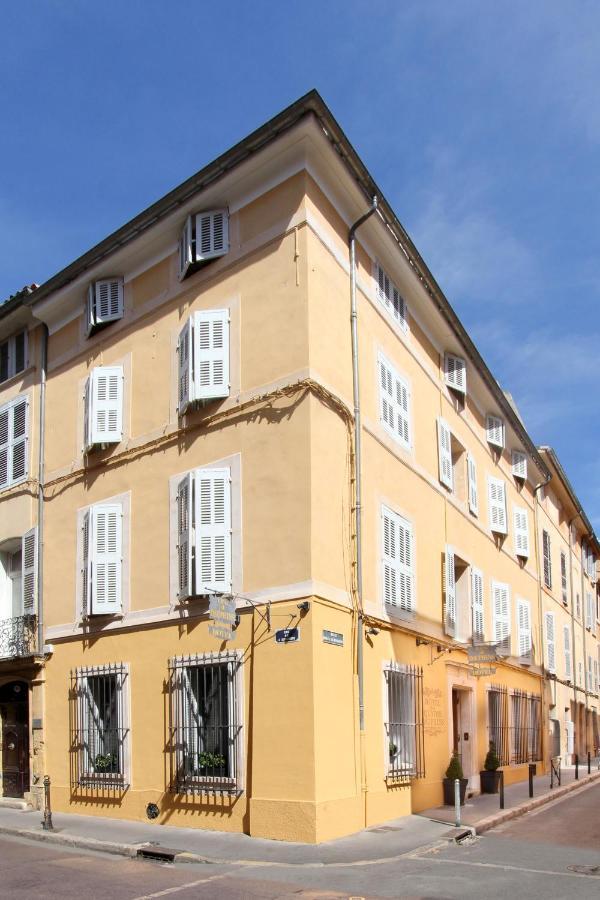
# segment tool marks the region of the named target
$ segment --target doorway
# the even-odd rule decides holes
[[[472,778],[472,741],[473,737],[471,724],[472,720],[471,708],[472,694],[471,690],[452,687],[452,729],[453,743],[452,747],[453,753],[457,755],[461,762],[464,777],[468,779]]]
[[[3,797],[22,798],[30,788],[29,757],[29,693],[27,683],[20,681],[12,681],[0,687],[1,752],[2,756],[2,793]]]

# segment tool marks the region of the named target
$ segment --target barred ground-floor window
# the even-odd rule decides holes
[[[417,778],[425,775],[423,715],[423,677],[422,668],[391,663],[385,668],[386,690],[386,700],[385,733],[386,743],[387,777],[393,779]]]
[[[541,748],[541,697],[517,689],[513,691],[511,698],[512,709],[511,714],[512,718],[511,727],[512,736],[511,745],[511,762],[516,765],[535,761],[540,759]]]
[[[492,686],[488,693],[488,732],[489,744],[493,746],[500,761],[501,766],[509,765],[509,714],[508,691],[506,687],[500,686]]]
[[[129,732],[128,711],[126,699],[128,673],[127,666],[123,662],[78,669],[71,672],[70,710],[71,752],[71,783],[73,787],[124,788],[128,786],[128,746]]]

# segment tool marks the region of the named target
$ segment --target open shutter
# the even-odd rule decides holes
[[[197,595],[231,592],[231,504],[230,469],[198,469],[195,474],[194,494],[195,520],[195,582]]]
[[[585,605],[585,609],[586,627],[589,631],[592,627],[593,617],[593,601],[592,594],[586,591]]]
[[[33,527],[22,536],[22,599],[23,613],[26,615],[35,615],[37,612],[37,556],[38,552],[37,541],[37,527]]]
[[[444,358],[445,378],[446,384],[453,389],[462,393],[466,393],[466,365],[465,360],[452,354],[446,353]]]
[[[488,443],[503,449],[505,443],[504,438],[504,423],[502,419],[493,415],[489,414],[486,417],[486,436]]]
[[[556,673],[555,635],[554,614],[550,612],[546,612],[544,617],[545,621],[546,646],[547,654],[547,667],[549,672]]]
[[[547,531],[543,530],[542,534],[543,552],[543,566],[544,582],[547,587],[551,588],[552,584],[551,557],[551,551],[550,536]]]
[[[0,412],[0,489],[8,486],[10,479],[9,463],[10,451],[10,429],[12,414],[11,407],[5,407]]]
[[[192,573],[192,551],[193,539],[192,518],[193,474],[188,472],[179,483],[177,491],[177,547],[178,569],[178,596],[181,601],[193,595]]]
[[[444,625],[446,633],[453,636],[456,634],[457,624],[456,589],[455,580],[455,557],[453,549],[446,545],[444,561]]]
[[[229,396],[229,309],[224,309],[199,311],[195,315],[195,324],[194,373],[196,381],[195,398],[201,400],[224,397]]]
[[[478,500],[477,477],[476,464],[474,459],[471,454],[467,454],[468,489],[469,503],[469,508],[471,513],[478,516]]]
[[[215,210],[201,213],[196,215],[195,228],[195,262],[204,261],[224,255],[228,252],[228,214],[226,210]]]
[[[494,624],[494,642],[499,645],[499,651],[505,654],[510,654],[510,599],[509,588],[507,584],[496,582],[492,582],[492,593]]]
[[[122,606],[122,506],[117,504],[101,504],[91,508],[93,525],[92,530],[93,544],[91,613],[97,615],[109,615],[121,612]]]
[[[529,543],[528,522],[527,509],[514,506],[514,542],[516,555],[525,558],[529,557]]]
[[[28,467],[28,454],[27,450],[28,438],[28,411],[29,403],[28,398],[24,398],[12,404],[12,429],[10,455],[10,481],[14,483],[27,477]]]
[[[493,532],[503,534],[507,534],[506,509],[505,484],[501,479],[497,479],[490,476],[488,480],[489,515],[490,523],[490,527]]]
[[[95,295],[94,324],[99,325],[120,319],[123,315],[123,278],[112,278],[110,279],[105,279],[95,282],[94,289]]]
[[[412,558],[413,554],[412,543],[412,528],[409,523],[397,516],[398,536],[398,585],[399,589],[398,593],[399,605],[402,610],[409,611],[413,609],[413,577]]]
[[[449,426],[443,418],[439,417],[437,421],[438,437],[439,471],[439,481],[451,490],[453,489],[453,473],[451,449],[451,434]]]
[[[472,616],[472,629],[474,642],[480,642],[484,641],[485,632],[484,627],[483,583],[483,576],[480,570],[473,568],[471,570],[471,594]]]
[[[512,450],[512,473],[514,477],[524,480],[527,480],[527,456],[524,452],[517,450]]]
[[[382,423],[394,434],[396,433],[394,394],[392,370],[382,358],[379,359],[380,373],[380,411]]]
[[[529,602],[522,600],[517,600],[518,631],[518,636],[519,656],[524,657],[528,657],[531,652],[531,633],[530,606]]]
[[[91,374],[91,384],[89,390],[91,398],[91,407],[88,413],[88,422],[91,430],[90,437],[90,446],[111,443],[117,443],[122,440],[123,374],[123,366],[103,367],[95,367]]]
[[[566,721],[567,741],[567,754],[574,754],[574,722],[570,720]]]
[[[188,216],[181,235],[179,245],[179,279],[183,280],[192,262],[192,217]]]
[[[183,415],[190,404],[194,402],[196,398],[194,378],[194,347],[195,321],[194,316],[190,316],[180,333],[178,344],[178,415]]]
[[[90,614],[91,610],[92,584],[93,556],[93,517],[90,509],[83,514],[82,529],[82,569],[81,573],[82,595],[82,613],[84,618]]]
[[[396,404],[397,424],[397,436],[400,442],[409,448],[410,444],[410,399],[408,386],[403,380],[396,376],[395,381]]]
[[[571,655],[571,635],[569,626],[566,624],[563,628],[563,639],[565,666],[565,677],[568,681],[572,678]]]

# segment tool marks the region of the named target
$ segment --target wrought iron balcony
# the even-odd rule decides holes
[[[0,659],[7,659],[32,656],[36,649],[37,619],[36,615],[24,615],[0,620]]]

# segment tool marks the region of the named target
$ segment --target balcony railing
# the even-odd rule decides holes
[[[36,651],[37,619],[36,615],[24,615],[0,620],[0,659],[7,659],[31,656]]]

